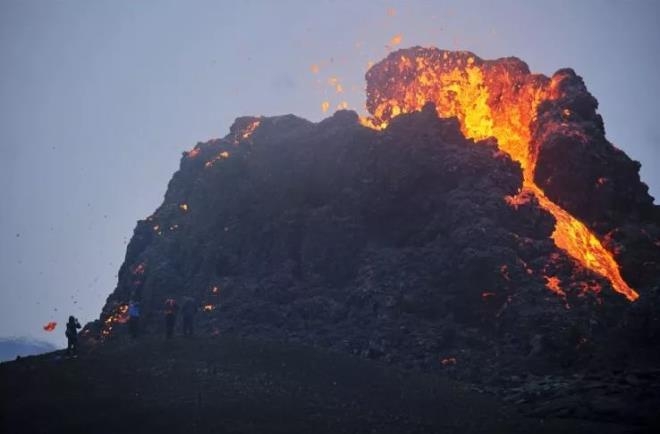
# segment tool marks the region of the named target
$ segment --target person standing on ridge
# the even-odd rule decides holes
[[[193,336],[193,328],[194,316],[196,312],[196,307],[193,298],[186,298],[182,307],[183,327],[183,332],[184,336]]]
[[[140,306],[138,301],[130,300],[128,308],[128,317],[129,333],[132,338],[137,338],[139,331]]]
[[[77,329],[81,329],[81,326],[77,319],[73,316],[70,316],[66,325],[65,335],[67,338],[68,343],[67,348],[67,355],[77,355],[78,345],[77,340],[78,334]]]
[[[166,336],[168,339],[172,337],[178,311],[178,306],[175,299],[169,298],[165,302],[165,318]]]

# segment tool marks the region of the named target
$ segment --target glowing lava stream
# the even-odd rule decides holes
[[[392,55],[369,70],[367,74],[367,106],[374,117],[361,119],[362,124],[371,128],[384,129],[391,119],[401,114],[420,110],[428,102],[434,102],[439,117],[457,117],[464,136],[477,141],[492,137],[497,139],[499,148],[520,164],[523,170],[523,190],[532,193],[543,208],[554,216],[556,224],[552,237],[556,245],[565,251],[585,267],[608,279],[615,290],[632,302],[640,296],[623,280],[616,261],[587,226],[548,198],[534,180],[537,151],[532,151],[530,125],[535,118],[538,105],[543,101],[557,99],[560,77],[551,79],[541,75],[531,74],[524,63],[514,58],[485,61],[468,52],[452,52],[420,47],[407,50],[398,56]],[[522,193],[517,196],[508,198],[508,202],[514,205],[524,200]]]

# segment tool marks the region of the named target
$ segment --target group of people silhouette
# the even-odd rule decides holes
[[[165,335],[168,340],[173,337],[178,315],[180,311],[182,318],[182,332],[184,336],[192,336],[194,331],[194,317],[199,308],[191,297],[185,297],[180,309],[175,298],[169,298],[165,300],[164,307]],[[74,316],[70,316],[66,325],[66,329],[65,334],[67,338],[67,355],[76,357],[78,353],[78,330],[81,326],[79,322]],[[140,325],[141,307],[139,301],[131,300],[128,305],[127,313],[128,317],[128,332],[132,339],[138,338],[140,331]]]

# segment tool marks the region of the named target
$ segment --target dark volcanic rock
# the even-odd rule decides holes
[[[660,275],[660,207],[654,205],[647,186],[640,181],[639,173],[640,163],[631,159],[607,140],[602,119],[596,112],[599,103],[587,90],[582,79],[571,69],[563,69],[553,75],[553,96],[538,107],[538,116],[532,127],[534,144],[538,149],[538,158],[534,179],[550,198],[579,218],[604,238],[607,248],[615,253],[627,282],[636,287],[656,284]]]
[[[164,334],[164,300],[193,298],[200,308],[196,318],[196,333],[215,335],[226,333],[310,344],[402,366],[440,371],[489,391],[518,390],[510,399],[531,405],[530,415],[621,418],[634,422],[646,418],[657,399],[659,336],[660,217],[645,185],[639,181],[638,164],[606,141],[596,102],[572,70],[561,70],[552,78],[531,74],[523,61],[513,58],[484,61],[467,52],[453,53],[417,47],[409,51],[432,62],[418,61],[425,73],[446,71],[452,79],[444,82],[417,75],[411,58],[394,53],[370,71],[369,105],[375,120],[389,122],[383,131],[362,127],[355,112],[341,111],[317,124],[292,116],[238,118],[225,138],[199,143],[182,157],[180,167],[170,182],[163,204],[150,216],[138,223],[119,274],[117,288],[109,297],[99,320],[83,331],[88,340],[120,338],[125,333],[126,305],[131,299],[142,302],[141,333]],[[516,115],[509,131],[531,139],[530,147],[510,148],[513,156],[533,169],[531,156],[538,155],[534,180],[550,199],[586,223],[621,264],[625,279],[642,295],[634,304],[612,290],[610,282],[579,265],[551,240],[556,219],[542,208],[534,195],[512,197],[523,187],[521,168],[490,138],[476,143],[463,137],[457,118],[439,118],[435,106],[403,107],[407,113],[389,102],[410,99],[406,86],[426,85],[442,92],[439,101],[451,107],[457,94],[439,88],[461,80],[472,90],[464,95],[470,108],[475,94],[492,106],[493,117]],[[475,82],[460,72],[464,65],[479,65],[487,74]],[[646,404],[640,411],[628,402],[633,398]],[[542,89],[547,100],[532,110]],[[587,371],[592,379],[576,379]],[[489,119],[476,117],[478,126]]]
[[[309,343],[400,364],[442,370],[473,381],[521,369],[551,370],[589,361],[579,342],[596,338],[603,323],[626,307],[628,303],[610,290],[608,283],[578,266],[552,243],[553,219],[532,200],[514,209],[503,200],[521,187],[521,169],[489,141],[476,144],[462,136],[455,119],[439,119],[432,105],[422,111],[397,117],[385,131],[376,131],[359,126],[355,113],[343,111],[317,124],[292,116],[238,119],[227,137],[199,144],[182,158],[181,167],[170,183],[163,204],[153,215],[138,223],[120,271],[117,289],[109,297],[99,322],[87,328],[90,336],[103,331],[108,338],[122,333],[122,307],[132,298],[142,301],[142,325],[147,333],[163,333],[162,309],[165,298],[193,296],[206,309],[197,315],[198,332],[216,334],[224,331]],[[548,291],[544,275],[548,267],[565,282],[566,300]],[[578,289],[585,281],[604,286],[605,310],[596,296]]]

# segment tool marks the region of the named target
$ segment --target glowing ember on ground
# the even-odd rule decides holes
[[[434,103],[439,117],[456,117],[465,136],[476,141],[492,137],[497,139],[499,148],[520,164],[523,170],[523,190],[519,195],[506,199],[509,204],[516,206],[528,202],[530,195],[535,195],[540,206],[553,215],[557,222],[552,237],[556,244],[585,267],[608,279],[615,290],[634,302],[639,296],[622,278],[618,266],[612,254],[605,249],[597,237],[581,222],[549,199],[535,182],[533,177],[538,151],[532,147],[530,124],[536,116],[536,109],[541,102],[556,98],[558,83],[544,76],[531,74],[519,65],[507,68],[509,60],[483,61],[469,52],[452,52],[433,49],[414,48],[400,55],[394,54],[368,71],[367,105],[372,117],[359,119],[363,125],[376,129],[384,129],[392,119],[400,114],[421,110],[428,101]]]
[[[545,277],[546,281],[546,287],[552,291],[553,292],[563,297],[567,294],[562,290],[560,286],[561,282],[559,278],[555,276],[547,277],[548,276]]]
[[[43,326],[43,330],[47,332],[51,332],[54,331],[57,325],[57,322],[48,322],[47,324]]]
[[[482,292],[481,296],[483,300],[485,300],[489,298],[493,297],[497,294],[493,292],[484,291],[486,292]]]
[[[188,205],[184,203],[179,205],[179,209],[184,212],[187,212],[189,209]]]
[[[457,359],[454,357],[449,357],[441,359],[441,364],[445,366],[451,365],[455,365],[457,363]]]
[[[204,305],[203,308],[202,308],[204,312],[209,312],[214,310],[215,308],[215,306],[211,304],[208,304]]]
[[[123,324],[127,323],[129,319],[128,310],[128,304],[124,303],[116,306],[112,314],[107,317],[104,321],[102,330],[101,332],[102,336],[106,337],[110,336],[114,327],[114,324]]]
[[[219,294],[220,288],[218,286],[214,286],[211,288],[211,292],[216,295]]]

